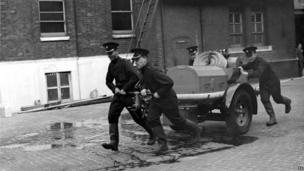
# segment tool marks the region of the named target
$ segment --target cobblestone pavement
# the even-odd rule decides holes
[[[304,78],[290,81],[284,82],[282,86],[282,92],[293,99],[293,109],[290,115],[281,114],[284,106],[274,105],[279,124],[268,129],[265,125],[267,118],[264,108],[259,102],[259,114],[254,117],[250,132],[240,138],[237,144],[233,143],[226,134],[225,124],[221,122],[208,122],[204,123],[207,130],[199,145],[190,147],[187,143],[188,133],[177,133],[168,128],[165,129],[169,139],[170,152],[162,156],[152,155],[153,147],[145,145],[148,135],[131,120],[128,114],[121,115],[120,136],[121,141],[118,152],[107,151],[99,145],[108,141],[108,129],[107,116],[108,104],[101,104],[55,110],[15,115],[10,118],[0,118],[0,170],[7,171],[15,170],[19,171],[64,170],[158,170],[212,170],[300,170],[304,165],[304,107],[303,103],[304,89]]]
[[[292,110],[290,114],[284,114],[284,106],[273,103],[279,124],[269,128],[264,125],[268,118],[260,101],[258,115],[253,117],[252,126],[246,136],[255,138],[255,140],[251,143],[244,144],[222,151],[180,159],[179,161],[173,165],[154,165],[149,167],[132,169],[130,170],[153,171],[157,170],[160,171],[168,171],[185,170],[190,171],[194,170],[211,171],[242,171],[271,171],[275,170],[282,171],[291,171],[304,170],[304,102],[304,78],[286,81],[283,81],[282,86],[282,91],[284,95],[291,97],[293,101],[292,106]],[[206,126],[208,131],[214,127],[221,127],[218,125],[212,124]]]

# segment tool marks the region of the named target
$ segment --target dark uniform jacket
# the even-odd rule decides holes
[[[260,57],[256,57],[256,59],[252,62],[250,62],[241,66],[246,70],[248,70],[248,78],[253,78],[258,77],[259,79],[259,83],[260,89],[265,89],[271,92],[272,92],[273,89],[280,87],[280,81],[272,69],[269,63],[264,60],[264,59]]]
[[[146,66],[142,68],[143,80],[143,86],[148,89],[154,94],[156,91],[159,95],[161,97],[153,100],[158,101],[165,101],[171,98],[176,99],[177,99],[175,91],[172,89],[174,82],[173,84],[173,80],[164,73],[156,69],[151,67],[150,65],[146,65]]]
[[[193,66],[194,60],[195,59],[189,59],[188,64],[188,65]]]
[[[107,73],[106,78],[106,85],[111,89],[113,93],[115,93],[115,89],[116,87],[120,89],[122,89],[127,92],[128,91],[132,91],[134,88],[134,86],[137,82],[139,80],[138,73],[132,65],[131,62],[125,59],[118,57],[110,62]],[[115,80],[115,85],[113,82],[114,78]]]

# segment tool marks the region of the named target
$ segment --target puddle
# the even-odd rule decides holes
[[[97,120],[84,120],[86,121],[74,122],[55,122],[48,125],[45,130],[38,133],[36,132],[24,134],[17,137],[13,139],[10,139],[6,142],[2,143],[2,146],[0,146],[0,149],[18,149],[26,151],[39,151],[51,149],[65,148],[70,147],[82,149],[88,146],[92,146],[101,143],[102,138],[103,134],[100,127],[108,126]]]
[[[39,135],[39,133],[29,133],[24,135],[18,136],[15,138],[22,139],[27,138],[31,138]]]
[[[11,149],[22,148],[27,145],[29,144],[9,144],[11,145],[0,146],[0,149]]]
[[[66,142],[66,141],[70,141],[74,138],[74,134],[75,128],[72,126],[75,124],[68,122],[57,122],[49,125],[49,128],[47,133],[47,137],[44,137],[42,134],[37,141],[34,142],[39,143],[38,145],[34,144],[34,146],[31,140],[35,137],[37,138],[38,134],[34,133],[25,134],[25,135],[19,137],[23,137],[25,139],[19,139],[19,144],[13,144],[5,146],[1,146],[0,148],[3,149],[21,149],[24,151],[41,151],[45,150],[61,148],[72,147],[76,147],[76,145],[70,142]],[[27,140],[32,143],[20,143],[20,141],[24,141]],[[46,142],[52,141],[52,143],[50,143],[40,144],[44,142],[42,141],[48,141]],[[42,139],[45,138],[47,139]]]
[[[24,152],[25,151],[40,151],[52,149],[64,148],[71,147],[76,147],[76,145],[71,143],[66,143],[68,144],[52,144],[36,145],[27,146],[23,147]]]
[[[77,130],[81,130],[85,129],[94,130],[102,129],[109,124],[104,122],[100,120],[87,120],[85,121],[69,122],[56,122],[49,125],[47,130],[48,130],[51,135],[52,135],[53,139],[57,140],[62,139],[62,140],[67,139],[74,139],[75,137],[75,133]]]
[[[4,146],[0,146],[0,149],[18,149],[18,148],[23,150],[24,151],[41,151],[45,150],[54,149],[63,148],[72,147],[76,148],[77,146],[75,144],[71,143],[55,143],[53,144],[41,144],[37,145],[21,144],[15,144]]]
[[[65,122],[57,122],[55,123],[54,123],[50,125],[50,130],[48,131],[50,131],[53,138],[53,139],[57,140],[62,139],[72,139],[74,136],[74,130],[75,130],[73,126],[73,123]]]

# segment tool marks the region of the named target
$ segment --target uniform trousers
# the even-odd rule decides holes
[[[175,95],[174,97],[170,97],[163,99],[152,99],[149,105],[149,110],[147,118],[148,123],[151,128],[155,128],[156,127],[161,126],[160,116],[163,114],[175,125],[180,125],[181,127],[185,125],[186,120],[179,114],[177,97]]]
[[[112,102],[111,102],[109,111],[108,116],[108,120],[110,124],[118,124],[120,115],[125,106],[135,122],[145,128],[146,126],[146,118],[145,118],[140,110],[137,110],[135,111],[130,108],[134,103],[133,99],[131,98],[134,96],[130,95],[114,95]]]

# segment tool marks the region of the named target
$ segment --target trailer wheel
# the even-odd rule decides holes
[[[228,111],[228,115],[226,119],[227,129],[229,134],[233,136],[236,136],[244,134],[248,132],[251,124],[253,111],[253,107],[252,100],[249,93],[246,91],[241,89],[241,90],[236,91],[233,98]]]

